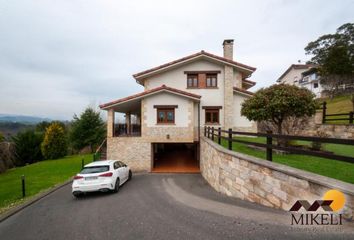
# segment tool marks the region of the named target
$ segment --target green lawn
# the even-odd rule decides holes
[[[32,196],[57,184],[64,182],[69,179],[81,170],[82,158],[84,158],[86,164],[92,161],[93,157],[90,153],[89,155],[80,155],[68,156],[62,159],[41,161],[27,166],[10,169],[6,172],[0,175],[0,212],[5,210],[10,206],[22,202],[21,175],[25,175],[26,181],[26,194],[27,198]]]
[[[351,102],[350,99],[350,95],[345,95],[343,96],[339,96],[335,97],[332,99],[325,99],[323,100],[327,102],[327,113],[329,114],[346,113],[354,110]]]
[[[321,102],[326,101],[327,103],[327,114],[333,114],[348,113],[354,110],[350,99],[350,95],[342,95],[344,96],[339,96],[335,97],[332,99],[328,98],[324,99],[321,99]],[[338,118],[347,118],[350,116],[346,115],[348,116],[330,116],[326,118],[326,122],[328,123],[335,124],[348,124],[348,120],[344,120],[332,121],[329,119]]]
[[[350,183],[354,183],[354,164],[333,160],[323,158],[304,155],[292,154],[277,154],[273,152],[273,162],[279,163],[300,169],[326,176]],[[265,151],[259,150],[254,149],[247,146],[245,144],[233,142],[233,146],[232,147],[234,151],[257,157],[262,159],[266,159],[266,155]],[[324,147],[325,150],[334,152],[335,154],[354,157],[354,147],[349,145],[329,144],[325,144]],[[266,139],[263,137],[237,137],[237,139],[262,143],[266,143]],[[222,139],[221,145],[227,148],[228,142]],[[311,143],[303,141],[299,141],[295,144],[309,144]]]

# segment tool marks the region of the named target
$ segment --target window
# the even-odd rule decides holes
[[[188,74],[187,77],[187,87],[190,88],[198,88],[199,84],[198,78],[198,74]]]
[[[86,174],[99,173],[109,171],[109,166],[103,165],[102,166],[86,167],[84,167],[80,173],[81,174]]]
[[[114,169],[118,169],[120,166],[119,162],[117,161],[115,162],[114,163]]]
[[[124,163],[120,161],[119,160],[119,165],[120,163],[121,167],[125,167],[128,166]]]
[[[218,124],[219,122],[219,109],[205,109],[205,123],[210,124],[210,123],[213,124]]]
[[[175,109],[173,108],[158,108],[157,111],[157,123],[174,123],[175,121]]]
[[[217,75],[215,74],[207,74],[206,77],[206,86],[209,87],[217,87]]]
[[[314,83],[313,87],[316,88],[318,88],[318,83]]]

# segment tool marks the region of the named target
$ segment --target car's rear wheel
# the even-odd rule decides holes
[[[74,192],[72,193],[75,198],[79,198],[82,197],[83,193],[79,192]]]
[[[120,181],[119,178],[117,178],[113,192],[117,193],[119,190]]]
[[[132,179],[132,171],[130,169],[129,172],[128,181]]]

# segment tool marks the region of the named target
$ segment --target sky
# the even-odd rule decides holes
[[[142,87],[136,83],[133,74],[203,50],[222,56],[222,43],[224,39],[234,39],[234,60],[258,68],[251,78],[258,83],[251,91],[274,84],[278,77],[293,63],[309,61],[310,56],[306,55],[304,49],[308,42],[315,40],[321,35],[334,32],[341,25],[348,22],[354,22],[354,0],[331,1],[319,0],[291,0],[245,1],[227,0],[179,1],[153,0],[146,1],[70,0],[51,1],[39,0],[0,0],[0,113],[37,116],[69,121],[75,113],[79,114],[88,106],[96,107],[100,104],[143,91]]]

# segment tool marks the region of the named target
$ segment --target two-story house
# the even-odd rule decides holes
[[[291,85],[295,85],[301,87],[306,88],[313,92],[316,96],[317,97],[321,97],[322,90],[323,90],[320,84],[319,76],[317,73],[317,69],[315,65],[311,64],[292,64],[279,78],[277,81],[278,83],[282,83]]]
[[[212,126],[216,128],[240,130],[245,131],[256,131],[256,123],[249,121],[240,114],[242,102],[253,94],[246,90],[255,85],[253,81],[247,79],[257,69],[233,60],[233,40],[225,40],[223,43],[224,57],[219,56],[203,51],[185,57],[133,75],[137,83],[145,87],[143,92],[100,105],[100,109],[108,111],[107,126],[107,158],[121,160],[127,163],[134,170],[142,170],[160,172],[199,172],[199,138],[202,133],[204,126]],[[115,124],[115,113],[125,113],[125,124]]]

